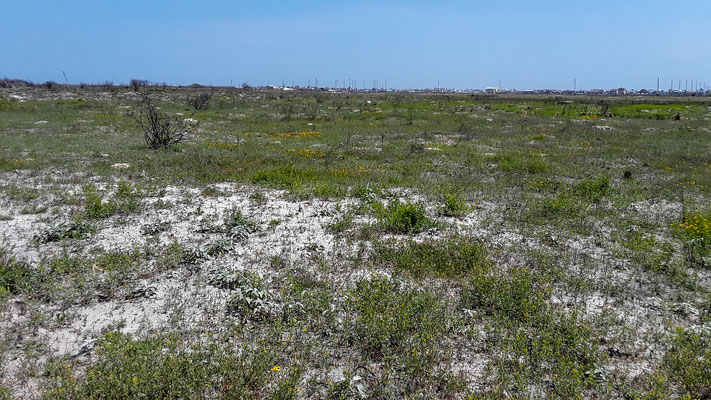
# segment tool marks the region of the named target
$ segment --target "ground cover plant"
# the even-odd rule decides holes
[[[137,80],[131,88],[115,85],[0,88],[0,398],[547,398],[705,399],[711,396],[709,361],[711,321],[711,101],[703,97],[658,97],[516,96],[443,93],[292,91],[253,88],[159,87]],[[154,112],[156,132],[147,118],[146,110]]]

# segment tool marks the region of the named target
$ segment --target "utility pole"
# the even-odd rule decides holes
[[[577,80],[575,77],[574,82],[574,94],[577,90]]]
[[[387,78],[385,78],[385,82],[384,84],[385,88],[384,88],[386,92],[387,90]]]
[[[656,91],[659,92],[659,89],[660,79],[658,76],[657,82],[657,86]]]

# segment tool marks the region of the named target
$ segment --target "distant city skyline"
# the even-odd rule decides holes
[[[511,89],[653,89],[669,90],[699,88],[702,82],[711,83],[709,41],[706,22],[711,12],[711,2],[698,0],[682,1],[672,5],[662,0],[598,1],[591,7],[582,2],[557,0],[535,2],[515,0],[497,2],[446,0],[435,3],[426,1],[367,1],[349,5],[326,1],[263,1],[258,3],[218,0],[199,3],[184,0],[140,2],[22,0],[0,2],[0,15],[4,16],[0,31],[0,76],[42,82],[96,83],[110,80],[124,84],[135,78],[184,85],[195,83],[225,86],[280,84],[329,87],[350,81],[352,87],[377,86],[400,89],[421,88],[482,89],[493,86]]]

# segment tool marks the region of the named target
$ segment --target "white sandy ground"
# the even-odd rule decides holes
[[[11,172],[2,174],[1,184],[40,190],[41,196],[31,202],[49,205],[47,211],[34,214],[20,214],[26,205],[0,194],[0,214],[11,219],[0,221],[0,245],[18,259],[33,264],[64,252],[88,258],[99,249],[104,252],[128,251],[154,246],[163,248],[177,242],[187,248],[199,249],[225,235],[200,232],[198,228],[206,222],[219,224],[227,210],[240,209],[245,217],[257,223],[259,229],[244,240],[234,242],[229,254],[204,261],[201,265],[202,275],[179,269],[165,272],[141,280],[135,286],[152,289],[152,295],[133,299],[119,298],[71,306],[67,309],[46,305],[42,311],[49,316],[60,312],[71,317],[65,322],[31,332],[32,339],[45,344],[48,350],[43,358],[65,355],[89,359],[94,342],[105,330],[111,328],[130,333],[171,324],[188,328],[210,323],[209,318],[219,315],[231,293],[206,284],[206,277],[213,271],[250,270],[267,280],[279,278],[269,264],[272,257],[279,257],[312,269],[315,274],[321,273],[318,268],[304,261],[320,257],[331,260],[342,260],[359,252],[359,243],[333,235],[328,228],[349,206],[358,206],[358,200],[327,201],[318,199],[300,200],[290,199],[285,191],[260,189],[228,183],[213,186],[222,195],[206,196],[198,188],[169,186],[144,199],[141,212],[126,216],[117,216],[93,222],[97,231],[87,238],[39,245],[32,239],[52,226],[72,220],[73,215],[82,211],[81,205],[65,205],[59,195],[80,197],[82,185],[92,181],[101,189],[108,187],[95,178],[56,171],[47,173]],[[588,315],[602,315],[606,313],[639,332],[653,334],[664,330],[663,321],[684,325],[698,313],[693,304],[666,302],[669,287],[662,287],[660,294],[644,290],[650,284],[641,277],[632,276],[630,268],[617,264],[602,269],[611,282],[640,290],[636,295],[613,297],[605,293],[591,293],[580,299],[569,294],[555,293],[552,302],[567,307],[573,307]],[[415,240],[441,237],[454,233],[469,235],[485,243],[505,266],[526,262],[512,248],[546,249],[545,245],[502,223],[491,223],[502,220],[503,204],[481,200],[469,214],[460,218],[440,218],[448,227],[415,236]],[[598,264],[611,263],[611,249],[600,245],[600,238],[608,239],[609,230],[600,225],[590,235],[562,239],[566,254],[573,255],[569,269],[580,272],[592,263]],[[629,375],[630,379],[652,370],[662,350],[638,340],[626,346],[635,352],[634,357],[610,367]],[[483,375],[488,359],[474,349],[458,348],[451,370],[475,381]],[[678,215],[679,203],[666,201],[634,203],[626,212],[641,213],[664,219]],[[0,330],[9,332],[29,323],[31,318],[22,300],[11,299]],[[364,266],[359,269],[338,272],[332,279],[334,283],[347,289],[360,279],[369,279],[374,269]],[[23,359],[20,349],[10,352],[10,358],[3,364],[10,386],[22,369]],[[392,192],[406,200],[425,203],[430,214],[435,215],[437,206],[407,189]],[[165,222],[169,227],[154,238],[141,232],[145,225]],[[355,216],[355,227],[374,222],[372,216]],[[30,386],[18,393],[29,395],[36,392],[37,381],[30,379]],[[259,205],[249,197],[256,192],[263,194],[267,201]],[[171,204],[170,208],[157,208],[157,202]]]

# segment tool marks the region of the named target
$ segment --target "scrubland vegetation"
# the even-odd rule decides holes
[[[435,94],[288,92],[249,89],[157,88],[137,84],[134,88],[0,88],[0,398],[71,399],[196,398],[454,398],[487,399],[518,398],[711,399],[711,102],[703,98],[625,97],[515,97]],[[152,145],[146,137],[146,106],[172,124],[169,141]]]

